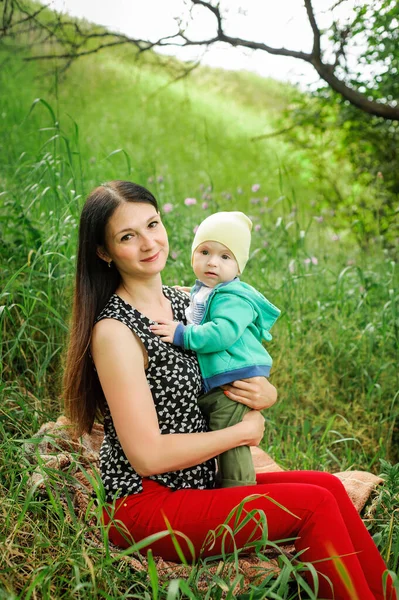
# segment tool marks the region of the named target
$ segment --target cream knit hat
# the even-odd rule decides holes
[[[233,253],[239,268],[240,274],[243,272],[249,257],[251,238],[252,221],[242,212],[235,211],[231,212],[221,212],[215,213],[206,218],[199,226],[195,235],[192,246],[192,257],[195,250],[199,245],[207,241],[213,241],[221,243],[225,246]]]

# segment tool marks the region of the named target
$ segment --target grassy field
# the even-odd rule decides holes
[[[30,438],[44,422],[61,414],[60,384],[73,281],[78,217],[85,196],[95,184],[114,178],[129,179],[149,187],[160,201],[172,251],[163,282],[188,285],[193,281],[188,255],[195,225],[214,210],[241,209],[252,217],[255,225],[251,259],[243,277],[283,310],[268,348],[274,360],[271,380],[279,390],[279,403],[266,413],[267,425],[262,446],[286,469],[318,469],[333,472],[356,468],[383,474],[386,481],[375,501],[371,530],[392,571],[399,572],[398,330],[398,259],[380,238],[358,242],[362,224],[350,222],[336,203],[331,177],[340,177],[340,187],[355,202],[371,191],[360,188],[347,164],[330,164],[326,151],[326,179],[321,179],[305,149],[288,146],[279,138],[253,139],[274,130],[274,117],[290,100],[290,88],[252,75],[202,69],[186,80],[170,85],[170,75],[155,65],[135,61],[131,51],[106,53],[75,63],[62,79],[34,64],[24,65],[12,51],[0,55],[0,220],[1,294],[0,527],[0,598],[202,598],[195,579],[205,566],[199,565],[188,583],[160,583],[152,568],[149,579],[112,558],[106,548],[97,550],[85,541],[86,526],[61,509],[56,494],[48,500],[27,489],[31,467],[23,453],[23,440]],[[254,591],[250,598],[298,598],[298,586],[286,584],[291,571],[299,578],[298,568],[286,563],[278,580]],[[223,577],[214,579],[207,598],[223,597]],[[197,203],[185,206],[186,197],[195,198]]]

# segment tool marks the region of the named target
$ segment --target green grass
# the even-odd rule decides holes
[[[59,82],[38,65],[23,66],[19,58],[2,50],[3,67],[0,73],[0,257],[2,262],[0,293],[1,390],[0,409],[0,598],[155,598],[202,597],[195,579],[207,566],[200,562],[189,581],[159,582],[150,561],[150,578],[132,571],[128,563],[113,560],[107,552],[87,544],[86,528],[71,511],[64,513],[56,490],[52,501],[26,489],[31,467],[23,453],[22,440],[30,438],[42,423],[60,414],[60,381],[69,314],[75,258],[78,216],[86,193],[99,182],[113,178],[129,178],[150,188],[162,204],[171,203],[174,209],[163,217],[170,236],[171,255],[163,280],[169,284],[190,284],[193,280],[188,253],[196,223],[215,210],[242,209],[253,217],[255,225],[251,259],[243,277],[283,310],[268,348],[274,360],[271,380],[279,390],[279,403],[266,413],[267,424],[263,446],[285,469],[319,469],[333,472],[353,468],[385,473],[386,483],[376,500],[370,525],[385,559],[394,571],[398,570],[399,551],[398,482],[398,322],[398,272],[395,255],[379,239],[359,245],[353,232],[360,230],[334,205],[335,190],[316,176],[305,148],[292,149],[277,138],[254,142],[252,138],[272,130],[274,115],[289,102],[290,88],[249,75],[201,69],[191,78],[173,85],[165,72],[145,59],[137,65],[131,52],[105,53],[77,63]],[[298,598],[298,588],[305,589],[298,568],[281,556],[282,574],[275,580],[266,580],[247,598]],[[207,598],[220,598],[229,578],[224,570],[210,580]],[[351,194],[370,194],[356,183],[348,165],[344,165],[341,184]],[[196,206],[184,206],[184,197],[196,197]],[[234,555],[223,568],[234,571]],[[299,584],[287,584],[292,572]],[[259,192],[250,191],[253,184],[260,184]],[[338,172],[341,166],[331,164],[332,172]]]

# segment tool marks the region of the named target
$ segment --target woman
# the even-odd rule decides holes
[[[185,536],[191,540],[197,557],[220,554],[221,536],[204,545],[207,532],[225,522],[231,510],[250,494],[263,494],[245,504],[245,508],[262,510],[267,517],[269,539],[297,538],[295,544],[302,560],[314,562],[319,574],[319,596],[325,598],[383,599],[382,575],[386,568],[370,536],[338,479],[326,473],[308,472],[259,474],[256,486],[216,489],[214,456],[237,446],[260,444],[264,429],[264,420],[259,410],[272,405],[276,399],[276,390],[264,377],[236,382],[225,390],[228,396],[255,409],[248,412],[241,423],[218,431],[208,431],[196,401],[201,392],[201,380],[195,355],[165,343],[151,332],[150,326],[162,319],[183,320],[188,298],[184,293],[162,285],[161,274],[168,256],[168,240],[155,199],[147,189],[129,182],[113,181],[96,188],[89,196],[81,214],[73,320],[64,381],[67,410],[79,433],[90,430],[97,414],[102,414],[105,436],[100,455],[101,473],[108,503],[115,501],[115,511],[109,531],[110,540],[123,547],[167,528],[167,523],[183,535],[178,540],[187,558],[191,558]],[[170,560],[178,559],[172,536],[168,535],[150,545],[154,553]],[[255,522],[249,522],[235,535],[235,544],[242,548],[253,532]],[[338,571],[344,567],[352,583],[344,583]],[[104,513],[105,523],[110,521],[111,510]],[[388,598],[396,598],[388,583]],[[261,538],[260,524],[254,537]]]

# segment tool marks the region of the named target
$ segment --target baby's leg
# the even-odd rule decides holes
[[[203,413],[207,419],[210,430],[217,430],[234,425],[242,421],[243,417],[250,409],[246,406],[230,399],[226,396],[221,388],[218,388],[199,398],[198,403]],[[250,448],[247,446],[241,446],[227,451],[218,456],[218,464],[220,487],[230,487],[250,485],[256,485],[256,480]]]

